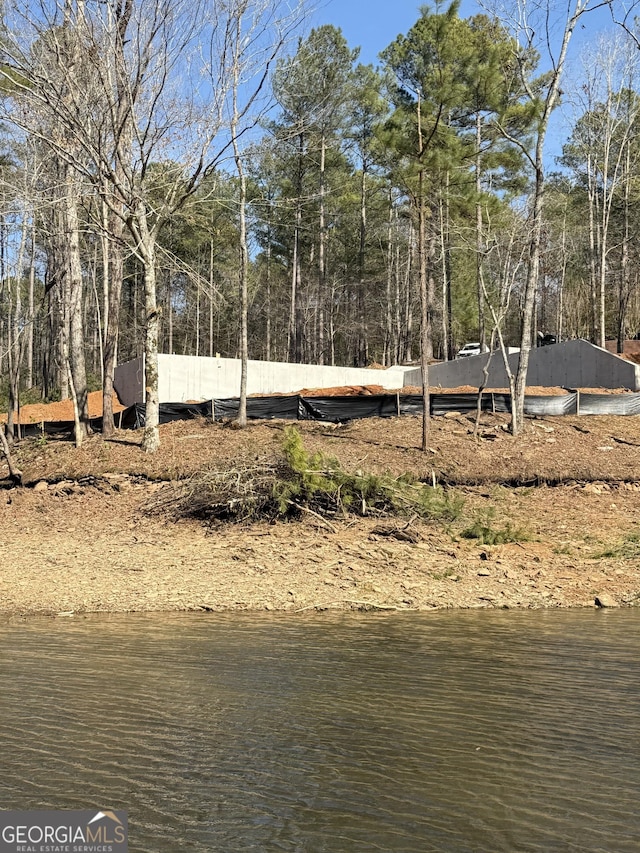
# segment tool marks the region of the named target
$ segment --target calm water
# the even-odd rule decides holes
[[[130,851],[156,853],[183,851],[332,851],[416,851],[545,851],[639,851],[640,844],[640,612],[474,612],[366,616],[138,616],[0,622],[0,808],[123,808],[129,811]]]

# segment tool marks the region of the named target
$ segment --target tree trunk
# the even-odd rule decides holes
[[[326,176],[326,139],[323,132],[321,138],[320,162],[319,211],[319,238],[318,261],[318,346],[317,359],[319,364],[324,364],[326,356],[325,351],[326,344],[325,339],[325,316],[326,294],[326,237],[325,210]]]
[[[391,190],[389,192],[389,213],[387,225],[386,273],[385,288],[385,334],[383,366],[387,367],[392,365],[397,359],[397,349],[393,344],[393,322],[392,299],[393,263],[393,247],[392,236],[393,206]]]
[[[233,136],[234,157],[240,181],[239,216],[239,231],[240,265],[239,274],[241,322],[240,327],[240,348],[241,370],[240,396],[237,422],[239,426],[246,427],[247,421],[247,381],[248,359],[248,253],[246,223],[246,178],[240,153],[238,147],[234,129]]]
[[[394,350],[396,363],[402,363],[404,356],[402,341],[401,296],[401,281],[400,272],[401,268],[400,261],[400,247],[398,243],[395,247],[394,256],[395,309],[394,316]]]
[[[290,307],[288,337],[288,360],[294,362],[301,362],[301,331],[298,314],[300,296],[299,292],[300,280],[300,241],[302,218],[302,184],[304,149],[304,134],[300,133],[298,139],[297,174],[296,199],[291,272]]]
[[[403,345],[403,360],[410,362],[413,360],[412,346],[413,344],[413,318],[412,295],[412,288],[413,264],[415,252],[415,236],[412,225],[410,228],[410,248],[407,254],[406,267],[404,279],[404,310]]]
[[[159,312],[157,303],[156,252],[156,234],[149,229],[146,209],[143,201],[138,201],[135,213],[135,223],[138,233],[138,249],[143,261],[144,271],[145,315],[145,426],[142,443],[142,450],[146,453],[154,453],[159,447],[159,383],[158,360]]]
[[[480,352],[484,351],[486,344],[485,309],[481,278],[484,255],[483,248],[483,221],[481,197],[482,190],[481,177],[481,162],[482,128],[481,116],[479,111],[476,116],[476,145],[475,168],[476,216],[476,281],[478,308],[478,321]]]
[[[33,384],[34,342],[34,323],[35,313],[34,309],[35,281],[35,266],[36,244],[35,223],[32,221],[31,232],[31,251],[29,271],[28,313],[27,348],[27,364],[26,387],[31,388]]]
[[[14,410],[19,416],[20,404],[19,394],[20,390],[20,374],[24,350],[24,340],[25,325],[29,323],[29,317],[23,317],[21,286],[21,279],[27,240],[27,222],[24,218],[22,225],[20,242],[16,264],[15,287],[15,301],[12,296],[11,276],[7,276],[8,302],[8,315],[7,319],[8,333],[9,398],[9,402],[7,422],[7,437],[9,442],[13,442],[14,434]],[[18,438],[20,436],[18,426]]]
[[[359,250],[358,258],[359,274],[357,305],[357,324],[356,363],[358,367],[366,367],[368,360],[368,327],[366,309],[365,271],[366,265],[367,210],[366,203],[366,171],[363,167],[361,176],[360,199],[360,217]]]
[[[631,174],[631,156],[629,140],[626,140],[625,163],[623,182],[623,218],[620,279],[618,301],[618,311],[617,352],[621,355],[624,351],[624,344],[626,337],[626,318],[630,288],[630,260],[629,255],[630,233],[630,212]]]
[[[267,236],[266,265],[265,279],[266,293],[266,326],[265,333],[266,337],[265,348],[265,357],[267,361],[271,361],[271,253],[272,249],[271,242],[271,225],[269,221]]]
[[[299,266],[301,214],[301,203],[299,199],[296,204],[293,248],[291,270],[291,278],[290,299],[288,360],[294,362],[300,362],[299,338],[300,332],[298,320],[299,284]]]
[[[69,364],[78,407],[79,423],[76,428],[76,443],[80,444],[88,432],[88,396],[84,347],[83,303],[83,289],[82,268],[80,254],[78,203],[77,183],[71,166],[66,167],[66,192],[64,216],[66,225],[68,294],[67,314],[69,323]]]
[[[589,222],[589,272],[591,327],[591,341],[596,345],[598,332],[597,287],[597,266],[596,262],[597,252],[596,215],[596,201],[597,195],[595,186],[596,178],[593,172],[592,159],[589,155],[587,164],[588,174],[588,200]]]
[[[427,261],[426,234],[426,209],[424,179],[424,168],[421,163],[418,178],[418,248],[420,301],[421,309],[420,349],[423,407],[422,430],[422,439],[421,448],[423,452],[428,452],[430,427],[429,360],[433,357],[432,344],[430,302]],[[417,100],[418,156],[422,155],[423,151],[421,99]]]
[[[5,457],[9,470],[10,479],[11,479],[14,485],[20,486],[22,483],[22,472],[16,466],[13,459],[11,449],[5,435],[4,426],[0,423],[0,446]]]
[[[520,434],[524,427],[524,401],[531,343],[532,326],[538,286],[542,237],[545,183],[544,162],[544,147],[550,116],[557,102],[561,77],[563,72],[569,43],[578,20],[585,10],[588,0],[576,0],[573,14],[566,21],[561,47],[550,78],[541,116],[538,123],[534,157],[535,179],[528,266],[525,287],[521,341],[518,369],[516,375],[511,427],[514,435]]]
[[[425,201],[420,191],[419,206],[419,219],[418,238],[420,297],[421,312],[420,345],[423,408],[421,449],[424,453],[429,450],[430,417],[429,361],[432,356],[432,345],[431,322],[428,287],[428,277],[426,251]],[[421,186],[423,181],[423,173],[421,170],[420,177]]]
[[[516,435],[520,434],[524,427],[524,404],[529,358],[531,348],[536,298],[538,288],[540,252],[542,233],[542,224],[544,177],[541,156],[536,171],[531,233],[529,245],[529,256],[524,297],[520,347],[519,363],[515,381],[514,396],[514,402],[512,414],[512,433]]]
[[[119,332],[119,322],[123,275],[123,258],[122,247],[123,223],[119,216],[112,216],[110,225],[111,241],[109,245],[109,278],[108,311],[104,343],[103,360],[103,434],[105,438],[113,437],[115,430],[113,409],[114,384],[114,376],[117,359],[117,351]]]

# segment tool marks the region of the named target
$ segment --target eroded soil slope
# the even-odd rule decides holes
[[[419,477],[444,483],[465,499],[461,516],[450,525],[410,522],[411,541],[384,534],[404,527],[410,519],[353,518],[333,521],[335,532],[310,515],[301,521],[211,526],[146,514],[144,508],[166,481],[180,481],[206,466],[243,465],[280,452],[284,422],[252,423],[245,431],[203,421],[174,422],[161,427],[161,451],[150,457],[140,451],[141,434],[122,430],[111,442],[94,435],[79,449],[64,439],[23,440],[16,453],[27,486],[0,491],[0,610],[9,614],[180,609],[283,609],[304,612],[313,608],[546,607],[593,606],[596,597],[613,604],[635,604],[640,595],[640,419],[633,417],[550,418],[528,421],[525,435],[516,440],[506,432],[504,417],[485,415],[476,437],[471,419],[461,416],[434,419],[429,454],[420,452],[420,418],[369,419],[342,426],[299,423],[306,447],[335,457],[351,469],[413,473]],[[506,544],[492,545],[462,536],[473,525],[510,532]]]

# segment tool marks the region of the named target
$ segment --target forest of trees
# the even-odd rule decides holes
[[[576,0],[557,25],[557,41],[545,38],[529,16],[555,5],[514,0],[514,15],[461,17],[458,4],[417,11],[414,27],[389,41],[377,67],[362,64],[338,28],[326,24],[299,36],[304,10],[279,0],[103,0],[10,0],[3,6],[0,182],[0,387],[11,411],[25,400],[75,398],[78,438],[83,434],[88,389],[105,388],[105,434],[114,430],[110,399],[115,364],[146,353],[148,424],[145,450],[156,448],[154,352],[367,366],[451,358],[467,339],[528,347],[539,331],[596,342],[637,336],[640,326],[640,54],[631,16],[619,20],[611,3],[611,33],[589,41],[575,86],[563,71],[574,28],[589,29],[590,1]],[[550,117],[560,103],[576,116],[557,162],[549,169],[544,145]]]

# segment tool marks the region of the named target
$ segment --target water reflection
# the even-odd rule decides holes
[[[640,632],[636,611],[613,612],[449,613],[372,616],[124,616],[0,622],[0,744],[1,748],[0,805],[5,808],[73,808],[110,806],[129,810],[130,850],[161,853],[179,851],[445,851],[636,851],[640,840],[638,758],[640,670],[637,654]]]

